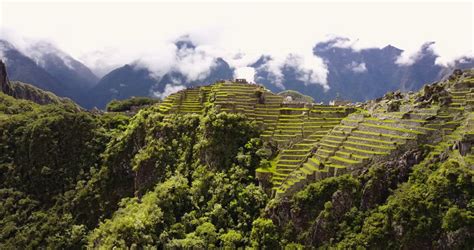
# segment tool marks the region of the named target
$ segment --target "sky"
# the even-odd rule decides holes
[[[214,65],[216,57],[222,57],[235,69],[236,75],[252,79],[255,69],[247,67],[264,54],[273,58],[264,66],[273,73],[277,84],[283,65],[293,65],[301,70],[307,82],[326,86],[327,67],[322,60],[311,53],[315,43],[335,37],[348,37],[349,41],[340,45],[357,49],[373,47],[383,47],[390,44],[406,51],[397,61],[401,64],[413,63],[422,44],[433,41],[432,49],[439,55],[438,64],[446,64],[463,55],[473,55],[473,2],[401,2],[395,3],[353,2],[301,2],[267,1],[252,3],[246,1],[238,3],[230,2],[145,2],[108,1],[99,3],[89,1],[60,3],[35,1],[31,2],[1,0],[0,9],[1,36],[11,41],[26,53],[32,41],[46,40],[87,65],[99,76],[118,66],[133,62],[151,69],[158,78],[171,69],[186,72],[189,79],[199,79],[204,77]],[[172,43],[182,36],[186,36],[197,45],[196,49],[179,51]]]

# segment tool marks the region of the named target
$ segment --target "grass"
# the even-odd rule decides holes
[[[368,131],[364,131],[356,130],[351,133],[365,135],[369,135],[381,137],[386,137],[394,139],[398,139],[405,140],[416,139],[413,137],[403,136],[388,134],[373,132]]]
[[[343,162],[349,164],[358,164],[362,162],[360,161],[358,161],[345,158],[337,156],[333,156],[329,158],[332,159],[333,159],[337,161]]]
[[[289,153],[302,152],[306,152],[309,150],[303,149],[285,149],[280,153],[284,154]]]
[[[328,167],[339,169],[344,169],[347,167],[338,164],[332,163],[325,165]]]
[[[328,147],[329,148],[333,148],[334,149],[340,147],[337,145],[332,145],[323,143],[319,142],[321,143],[317,143],[321,146]]]
[[[326,142],[334,144],[340,144],[343,142],[339,141],[331,140],[327,139],[323,139],[322,142]]]
[[[352,136],[348,137],[348,140],[352,140],[363,141],[376,143],[390,145],[396,145],[397,143],[393,141],[387,141],[374,139],[362,137],[355,136]]]
[[[329,134],[325,136],[327,137],[337,139],[342,140],[346,138],[347,137],[342,136],[338,136]]]
[[[367,154],[376,155],[388,155],[388,153],[386,152],[381,152],[365,150],[352,147],[343,145],[344,146],[341,146],[342,149],[346,149],[349,150],[363,153]]]
[[[337,151],[336,154],[343,155],[350,158],[356,158],[361,160],[365,160],[370,158],[369,157],[356,154],[352,153],[350,153],[342,151]]]
[[[361,123],[362,125],[370,127],[382,129],[387,130],[396,131],[405,133],[420,134],[424,134],[424,133],[419,131],[406,129],[402,128],[393,127],[381,125],[379,125],[368,123]]]
[[[355,146],[361,146],[370,148],[374,149],[387,150],[394,150],[395,148],[396,147],[382,146],[372,144],[360,143],[359,143],[348,141],[347,141],[343,143]]]

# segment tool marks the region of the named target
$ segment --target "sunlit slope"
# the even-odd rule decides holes
[[[422,146],[435,147],[439,142],[443,141],[462,124],[470,119],[474,101],[474,79],[471,71],[466,71],[446,81],[425,87],[420,92],[406,94],[390,93],[379,99],[357,106],[333,106],[304,103],[286,102],[283,97],[272,93],[260,85],[230,82],[220,82],[207,86],[183,90],[168,96],[157,108],[165,114],[203,114],[211,109],[221,112],[240,113],[261,124],[262,130],[261,138],[275,151],[268,167],[259,169],[260,173],[265,173],[274,194],[278,197],[291,195],[309,183],[329,177],[347,173],[359,174],[372,164],[395,160],[409,150]]]

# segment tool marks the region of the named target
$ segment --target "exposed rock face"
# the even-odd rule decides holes
[[[470,134],[466,134],[463,138],[455,143],[453,147],[454,150],[458,150],[461,155],[464,156],[468,154],[471,150],[472,147],[474,147],[474,135]]]
[[[441,106],[445,106],[450,104],[451,102],[451,98],[450,100],[449,94],[444,87],[438,84],[435,84],[431,85],[425,85],[423,89],[423,95],[419,96],[415,101],[417,103],[417,107],[421,107],[419,108],[425,107],[433,103],[434,102],[439,102]]]
[[[474,232],[468,228],[464,227],[454,231],[448,232],[443,234],[440,238],[437,243],[439,245],[439,249],[463,249],[463,243],[468,241],[474,237]]]
[[[5,93],[6,94],[11,95],[11,88],[10,84],[8,80],[7,74],[6,67],[2,60],[0,60],[0,85],[1,91]]]
[[[338,224],[342,219],[344,215],[349,211],[355,202],[352,194],[346,190],[338,190],[332,195],[331,202],[332,207],[331,208],[329,214],[323,212],[319,214],[314,225],[312,226],[310,239],[309,237],[308,241],[309,245],[316,246],[328,241],[336,235],[336,231],[334,225]]]
[[[360,205],[361,209],[368,210],[383,202],[388,196],[391,189],[395,189],[399,183],[405,182],[408,178],[411,168],[422,160],[423,156],[422,151],[418,149],[414,149],[406,152],[401,157],[384,163],[383,167],[379,168],[374,171],[375,174],[364,185]]]
[[[390,112],[396,112],[400,110],[400,105],[401,105],[400,101],[394,100],[389,102],[388,101],[387,111]]]

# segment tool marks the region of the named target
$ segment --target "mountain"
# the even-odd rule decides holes
[[[201,79],[193,80],[188,79],[186,72],[181,72],[177,69],[173,69],[160,77],[154,77],[152,72],[147,68],[138,62],[123,66],[114,70],[102,78],[95,87],[90,90],[90,99],[85,107],[97,107],[103,109],[108,102],[114,99],[120,100],[135,96],[152,96],[163,97],[168,94],[166,89],[181,89],[185,87],[197,86],[223,79],[233,79],[233,70],[226,61],[221,58],[216,58],[212,66],[209,70],[208,74]],[[195,52],[196,46],[188,40],[178,40],[175,44],[177,51],[177,56],[185,57]]]
[[[474,69],[453,71],[445,80],[425,85],[418,92],[389,92],[379,98],[356,105],[324,105],[307,102],[312,100],[293,92],[275,94],[259,84],[225,81],[180,90],[169,95],[162,101],[138,99],[115,103],[112,112],[86,111],[55,103],[43,105],[0,92],[0,249],[149,249],[438,249],[473,249],[474,242]],[[2,90],[11,88],[4,67],[0,67],[0,86]],[[133,102],[147,103],[139,112],[126,112]],[[297,97],[300,102],[287,101],[288,95]],[[130,73],[137,69],[129,66],[122,71]]]
[[[52,93],[53,92],[46,91],[29,84],[17,81],[10,82],[7,73],[6,67],[2,60],[0,60],[0,91],[9,96],[19,99],[28,100],[35,103],[40,104],[49,104],[66,105],[75,109],[79,110],[80,108],[78,105],[68,98],[59,97]]]
[[[198,76],[190,76],[189,68],[193,68],[196,58],[209,58],[207,54],[201,50],[187,37],[182,37],[175,42],[176,52],[176,61],[170,71],[158,76],[138,58],[133,62],[113,70],[99,80],[85,65],[46,42],[39,42],[29,47],[30,55],[24,55],[6,41],[0,41],[11,79],[29,83],[58,95],[69,97],[86,108],[97,107],[103,109],[108,102],[114,99],[120,100],[136,96],[164,97],[174,91],[192,86],[197,86],[222,79],[233,79],[234,69],[222,57],[212,58],[212,63],[207,71]],[[469,57],[461,58],[448,67],[435,64],[438,57],[431,48],[433,43],[424,44],[412,63],[404,64],[396,61],[402,55],[403,50],[390,45],[380,48],[369,48],[357,50],[340,45],[351,41],[346,38],[336,38],[315,44],[313,54],[322,59],[327,69],[327,90],[320,84],[310,83],[302,77],[296,65],[284,65],[282,69],[282,79],[279,85],[275,85],[275,77],[268,70],[267,63],[273,58],[269,55],[262,55],[256,62],[246,65],[255,69],[255,81],[262,84],[272,91],[294,90],[314,98],[316,102],[329,102],[337,96],[353,102],[358,102],[378,98],[390,91],[417,91],[424,83],[442,80],[456,68],[464,69],[474,67],[474,58]]]
[[[0,48],[2,52],[4,61],[7,65],[8,76],[10,80],[16,80],[32,84],[36,86],[45,90],[51,91],[58,95],[63,96],[67,95],[69,93],[70,89],[64,84],[50,74],[44,69],[39,66],[30,58],[26,56],[16,49],[13,45],[6,41],[0,39]]]
[[[115,69],[100,79],[96,86],[89,91],[90,95],[86,103],[86,107],[95,107],[104,108],[108,102],[114,99],[120,100],[128,98],[132,96],[149,96],[151,87],[157,84],[157,80],[151,77],[151,72],[144,68],[139,68],[133,65],[123,65],[125,66]]]
[[[327,103],[339,94],[342,98],[355,102],[368,100],[380,97],[386,92],[399,90],[404,91],[416,91],[425,83],[439,80],[456,68],[464,69],[474,67],[473,58],[466,58],[458,60],[450,67],[443,67],[435,63],[437,56],[430,47],[432,43],[423,45],[415,62],[410,65],[397,64],[396,60],[404,51],[390,45],[383,48],[370,48],[357,51],[349,47],[341,47],[336,44],[349,40],[344,38],[336,38],[331,40],[316,44],[313,50],[314,55],[323,58],[328,70],[327,81],[330,88],[327,92],[321,85],[313,84],[308,84],[298,79],[298,73],[295,68],[287,66],[283,69],[284,78],[281,84],[287,89],[294,90],[313,97],[318,102],[323,101]],[[274,85],[268,71],[262,66],[272,57],[263,57],[251,66],[257,69],[256,79],[274,92],[283,90]]]
[[[165,89],[167,85],[179,85],[191,87],[196,86],[200,86],[210,82],[214,82],[223,79],[233,79],[233,71],[227,63],[221,58],[217,58],[213,67],[210,69],[208,74],[205,78],[197,80],[189,80],[183,73],[176,71],[172,71],[164,75],[160,80],[157,85],[153,86],[154,87],[150,90],[155,93],[162,93]]]
[[[98,77],[86,66],[69,55],[60,50],[50,43],[46,42],[37,42],[29,48],[31,52],[30,56],[36,60],[37,64],[61,82],[69,85],[71,88],[84,89],[92,87],[99,81]]]
[[[69,97],[73,99],[78,103],[83,104],[84,96],[86,96],[84,92],[96,84],[99,79],[86,66],[47,42],[39,42],[31,45],[28,49],[29,55],[25,55],[17,49],[10,43],[4,40],[0,40],[0,51],[2,52],[3,58],[8,65],[7,69],[11,80],[15,80],[31,84],[45,90],[51,91],[60,96]]]

